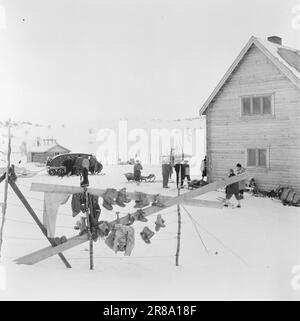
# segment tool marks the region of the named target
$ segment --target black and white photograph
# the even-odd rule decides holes
[[[96,311],[99,318],[120,317],[135,319],[139,317],[200,317],[199,307],[192,302],[215,301],[300,301],[300,0],[294,0],[19,0],[0,0],[0,301],[88,301],[107,302]],[[78,305],[73,307],[73,314],[83,309]],[[138,301],[144,302],[143,308],[133,303]],[[117,302],[127,302],[127,306],[117,306]]]

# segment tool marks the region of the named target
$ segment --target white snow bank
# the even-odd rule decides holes
[[[300,244],[299,240],[300,222],[299,209],[294,207],[285,207],[278,201],[265,198],[258,198],[246,195],[241,209],[213,209],[185,207],[193,218],[193,222],[182,207],[182,238],[179,268],[175,266],[177,219],[176,207],[161,212],[168,226],[153,237],[149,246],[140,239],[139,233],[146,224],[154,231],[155,216],[149,218],[147,223],[135,223],[136,244],[131,257],[124,257],[122,253],[115,254],[101,240],[94,244],[95,267],[94,271],[89,271],[89,256],[87,243],[64,252],[66,257],[72,265],[72,269],[67,269],[57,256],[48,259],[32,266],[13,264],[13,259],[49,245],[17,198],[10,193],[8,210],[3,247],[3,258],[0,268],[5,278],[0,289],[0,300],[64,299],[77,300],[206,300],[214,299],[221,300],[264,300],[300,300],[300,291],[292,287],[293,276],[292,268],[300,264]],[[113,166],[104,168],[105,176],[90,176],[90,185],[99,188],[114,187],[118,188],[125,187],[130,191],[139,190],[151,193],[162,193],[167,195],[176,196],[177,192],[173,183],[170,190],[162,189],[162,183],[143,183],[139,187],[132,183],[127,183],[123,174],[132,170],[132,166]],[[20,178],[17,183],[38,215],[42,218],[43,194],[29,191],[30,184],[34,181],[71,185],[79,185],[79,177],[63,178],[51,177],[43,172],[33,178]],[[69,237],[76,233],[73,229],[76,219],[71,217],[70,202],[60,208],[57,224],[57,234]],[[111,220],[115,218],[114,211],[109,212],[102,208],[101,218]],[[201,198],[214,200],[223,194],[219,192],[211,192]],[[160,168],[146,167],[142,174],[153,172],[160,178]],[[130,209],[126,208],[115,208],[125,216]]]

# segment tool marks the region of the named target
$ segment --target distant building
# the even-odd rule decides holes
[[[299,160],[300,152],[300,51],[282,45],[281,38],[274,36],[264,40],[252,36],[200,110],[200,115],[206,115],[206,138],[208,170],[208,178],[210,182],[225,176],[229,168],[235,168],[236,163],[241,163],[255,179],[262,190],[271,190],[279,185],[292,187],[300,191],[300,164]]]
[[[55,143],[51,145],[44,145],[33,147],[32,148],[28,150],[27,157],[27,161],[30,162],[34,162],[45,163],[48,157],[53,157],[64,153],[68,153],[71,151],[70,150],[56,143]]]

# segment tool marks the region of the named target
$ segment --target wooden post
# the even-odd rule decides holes
[[[89,240],[89,248],[90,264],[90,268],[92,271],[94,267],[93,258],[93,241],[92,237],[91,218],[92,205],[91,203],[89,194],[87,192],[87,188],[84,188],[84,192],[86,200],[86,209],[87,225],[87,229]]]
[[[46,237],[52,246],[54,246],[55,245],[53,241],[47,237],[47,230],[44,226],[40,221],[38,217],[28,202],[25,197],[20,190],[16,184],[10,179],[9,182],[10,185],[13,190],[25,207],[34,220],[35,221],[42,232]],[[71,266],[65,257],[62,253],[57,253],[67,268],[71,268]]]
[[[8,129],[8,146],[7,161],[7,165],[5,181],[4,196],[4,202],[2,212],[2,216],[0,232],[0,258],[1,256],[1,252],[3,240],[3,233],[5,221],[6,212],[7,208],[8,188],[9,176],[10,167],[11,147],[11,120],[9,120],[7,125]]]
[[[176,259],[176,266],[179,266],[179,260],[180,248],[181,230],[181,217],[180,208],[180,204],[177,204],[178,223],[177,241]],[[180,195],[180,191],[182,180],[181,169],[182,171],[182,166],[180,166],[179,174],[180,182],[180,186],[178,186],[178,198]]]

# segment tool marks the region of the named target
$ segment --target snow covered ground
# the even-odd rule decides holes
[[[15,265],[13,259],[49,245],[47,241],[10,188],[9,202],[0,267],[0,300],[64,300],[233,300],[300,300],[300,289],[294,288],[296,274],[291,273],[294,267],[300,265],[300,213],[299,208],[283,206],[279,201],[246,195],[241,209],[224,208],[220,209],[185,207],[193,218],[193,222],[182,207],[182,237],[179,268],[175,266],[177,219],[176,207],[165,209],[162,213],[168,227],[155,234],[150,245],[141,240],[139,233],[146,224],[154,231],[155,214],[147,223],[135,223],[136,244],[131,257],[126,257],[121,253],[115,254],[100,240],[94,245],[95,267],[94,271],[89,271],[89,256],[87,243],[64,252],[73,269],[66,269],[57,255],[33,266]],[[163,190],[161,182],[143,183],[138,187],[132,183],[127,183],[123,174],[132,170],[131,166],[112,166],[104,168],[105,176],[90,176],[90,186],[102,188],[113,187],[118,188],[125,187],[130,191],[138,190],[151,193],[159,193],[176,197],[177,192],[173,183],[170,190]],[[30,192],[29,188],[32,182],[43,182],[70,185],[79,185],[79,177],[64,178],[50,177],[36,166],[37,175],[30,178],[20,178],[17,183],[38,215],[42,219],[43,193]],[[71,217],[70,201],[60,208],[57,224],[57,235],[73,236],[76,232],[73,228],[77,218]],[[160,167],[145,167],[143,174],[155,173],[160,180]],[[115,218],[115,212],[102,209],[102,219],[111,220]],[[224,196],[218,191],[204,195],[203,199],[216,200],[216,196]],[[130,208],[114,208],[126,215]],[[2,202],[4,183],[0,187]]]

